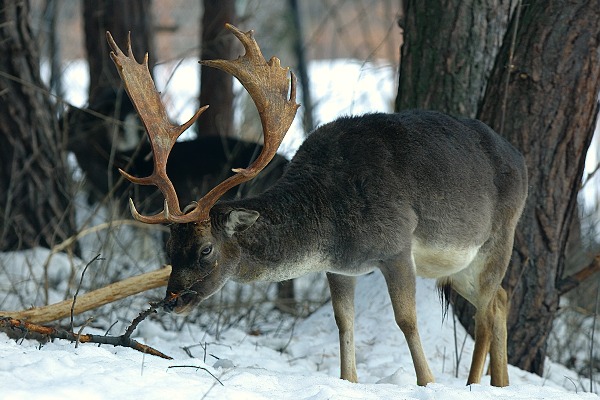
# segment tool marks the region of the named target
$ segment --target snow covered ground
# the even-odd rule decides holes
[[[487,376],[480,385],[465,386],[473,344],[460,325],[454,325],[451,315],[443,321],[442,308],[432,281],[418,280],[418,317],[424,348],[437,383],[418,388],[408,349],[402,334],[395,324],[384,281],[378,272],[359,278],[356,299],[356,341],[359,384],[339,380],[338,336],[330,304],[326,304],[305,320],[272,311],[271,326],[262,326],[260,330],[249,329],[243,324],[221,330],[218,335],[197,325],[179,324],[179,329],[165,330],[166,315],[144,321],[134,333],[135,338],[171,356],[174,360],[165,360],[124,348],[87,344],[75,345],[61,339],[44,345],[28,340],[15,341],[0,332],[0,399],[223,399],[461,399],[597,399],[597,395],[583,392],[590,384],[565,367],[548,361],[543,378],[509,366],[511,386],[504,388],[491,387]],[[317,122],[327,122],[342,114],[355,114],[370,111],[391,111],[396,82],[394,69],[366,64],[332,62],[312,65],[326,81],[313,82],[315,97],[331,99],[317,102]],[[0,254],[0,275],[7,277],[0,285],[0,310],[19,303],[40,304],[39,282],[48,253],[44,249],[14,254]],[[185,120],[195,110],[197,63],[179,65],[178,71],[183,73],[172,78],[165,90],[167,98],[174,102],[172,113],[179,120]],[[71,261],[61,255],[55,255],[47,269],[50,281],[57,285],[49,292],[51,301],[58,301],[66,290],[63,283],[72,271]],[[136,299],[120,303],[119,319],[124,324],[143,309],[145,300]],[[292,154],[301,139],[300,125],[296,122],[288,139],[287,151]],[[93,248],[103,241],[87,237],[83,253],[106,252],[106,247]],[[82,65],[74,65],[71,81],[83,81]],[[79,93],[72,93],[69,99],[80,106],[85,101]],[[105,334],[100,329],[84,328],[85,333]],[[117,325],[111,333],[122,334],[122,325]],[[165,84],[167,78],[159,78],[159,87]],[[158,266],[148,260],[148,270]],[[15,298],[15,287],[19,288],[20,299]],[[117,265],[124,260],[117,258],[111,261]]]
[[[158,399],[165,398],[188,399],[430,399],[596,399],[598,395],[582,392],[577,375],[561,366],[549,362],[543,378],[509,366],[511,386],[502,389],[489,386],[489,377],[484,377],[481,385],[465,386],[473,344],[460,326],[456,326],[460,362],[456,368],[455,334],[452,319],[442,320],[442,308],[432,281],[418,280],[418,317],[424,348],[438,383],[417,387],[411,359],[403,336],[394,323],[389,300],[383,279],[378,272],[359,278],[356,300],[356,327],[357,365],[360,383],[354,384],[339,379],[338,338],[330,304],[326,304],[308,318],[291,325],[293,329],[272,330],[263,335],[233,327],[223,331],[218,339],[199,328],[189,325],[179,332],[167,331],[156,321],[143,321],[136,331],[136,338],[175,358],[166,360],[140,353],[130,349],[84,344],[76,346],[60,339],[43,345],[31,340],[15,341],[0,333],[0,399]],[[89,333],[104,333],[93,329],[85,329]],[[282,315],[278,317],[292,321],[293,317]]]

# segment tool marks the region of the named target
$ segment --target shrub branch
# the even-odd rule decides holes
[[[557,284],[557,289],[560,296],[561,296],[580,285],[584,281],[600,270],[600,253],[593,258],[593,259],[588,265],[577,272],[560,280]]]
[[[163,307],[165,303],[173,301],[174,297],[172,296],[155,303],[151,303],[150,308],[141,312],[132,322],[123,335],[115,336],[87,334],[77,333],[58,328],[45,326],[9,317],[0,317],[0,329],[5,330],[16,330],[25,333],[36,333],[52,339],[62,339],[77,343],[89,343],[106,344],[115,346],[126,347],[148,354],[171,360],[171,357],[147,345],[140,343],[130,337],[141,322],[158,309]]]

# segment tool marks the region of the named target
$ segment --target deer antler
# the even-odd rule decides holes
[[[247,168],[234,169],[235,174],[219,184],[197,202],[197,206],[190,212],[185,214],[180,211],[178,199],[173,186],[166,174],[166,160],[171,149],[178,136],[194,122],[207,106],[201,108],[189,122],[178,127],[171,125],[168,121],[164,109],[147,68],[147,54],[143,64],[138,64],[133,58],[129,44],[128,57],[124,55],[107,32],[109,43],[114,51],[111,55],[125,84],[128,93],[145,126],[153,148],[155,163],[155,172],[149,178],[136,178],[121,171],[126,178],[135,183],[157,185],[165,197],[165,207],[163,212],[150,217],[139,215],[130,199],[132,214],[138,220],[148,223],[162,223],[171,222],[178,223],[199,222],[208,220],[210,210],[222,195],[232,188],[255,177],[270,161],[274,156],[293,120],[299,105],[295,102],[296,94],[296,78],[292,71],[289,81],[288,76],[289,68],[281,68],[279,59],[272,57],[267,63],[254,39],[252,31],[244,33],[232,25],[226,23],[226,27],[243,43],[246,53],[235,60],[219,60],[201,61],[201,64],[220,69],[236,77],[246,89],[252,98],[258,110],[264,134],[264,147],[257,159]],[[150,116],[155,110],[160,117]],[[152,124],[146,123],[146,119],[151,119]]]
[[[179,126],[170,123],[164,106],[156,89],[148,68],[148,52],[144,57],[143,63],[138,63],[133,56],[130,37],[128,35],[128,55],[124,54],[116,44],[111,34],[107,32],[107,40],[113,51],[110,54],[124,83],[125,88],[149,136],[154,157],[154,170],[150,176],[143,178],[137,178],[120,169],[120,173],[126,178],[136,184],[157,186],[165,198],[165,206],[163,212],[152,216],[144,216],[138,213],[132,200],[130,199],[131,212],[135,219],[145,223],[168,223],[173,215],[183,215],[179,203],[175,189],[166,172],[166,165],[169,154],[178,137],[195,122],[208,106],[201,107],[189,121]]]

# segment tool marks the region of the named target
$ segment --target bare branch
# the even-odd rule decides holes
[[[558,282],[556,286],[560,296],[561,296],[580,285],[583,282],[591,276],[600,270],[600,253],[594,257],[594,259],[588,265],[577,272],[569,276],[562,279]]]
[[[140,352],[157,356],[166,359],[171,359],[173,358],[147,345],[140,343],[135,340],[130,338],[125,335],[117,336],[110,336],[87,334],[77,334],[61,329],[39,325],[17,319],[6,317],[0,317],[0,328],[7,329],[14,329],[19,330],[25,333],[32,332],[47,336],[54,339],[64,339],[72,342],[85,343],[90,343],[107,344],[111,345],[131,348]]]
[[[169,303],[182,294],[177,295],[171,295],[166,297],[161,301],[152,303],[150,308],[142,312],[134,319],[130,325],[126,330],[125,334],[123,336],[129,338],[133,332],[137,327],[138,324],[142,321],[149,315],[156,312],[157,309],[162,308],[168,303]]]
[[[175,368],[193,368],[197,370],[199,369],[204,371],[211,375],[221,386],[224,386],[224,384],[213,374],[207,369],[203,367],[199,366],[191,365],[174,365],[176,366],[171,366],[167,367],[170,369]]]
[[[75,330],[74,329],[74,315],[75,315],[74,311],[77,298],[80,289],[82,284],[85,273],[90,265],[97,260],[100,259],[100,254],[97,254],[94,258],[87,263],[82,272],[81,275],[80,281],[76,291],[73,297],[72,303],[70,311],[70,323],[71,331]]]
[[[584,188],[591,180],[599,170],[600,168],[600,163],[598,163],[594,169],[594,170],[587,174],[585,178],[584,177],[583,182],[581,185],[580,190]]]

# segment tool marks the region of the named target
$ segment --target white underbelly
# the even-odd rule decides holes
[[[417,275],[428,278],[438,279],[455,274],[468,267],[476,256],[481,246],[467,246],[459,247],[447,245],[424,245],[415,239],[412,243],[412,253],[416,268]]]

